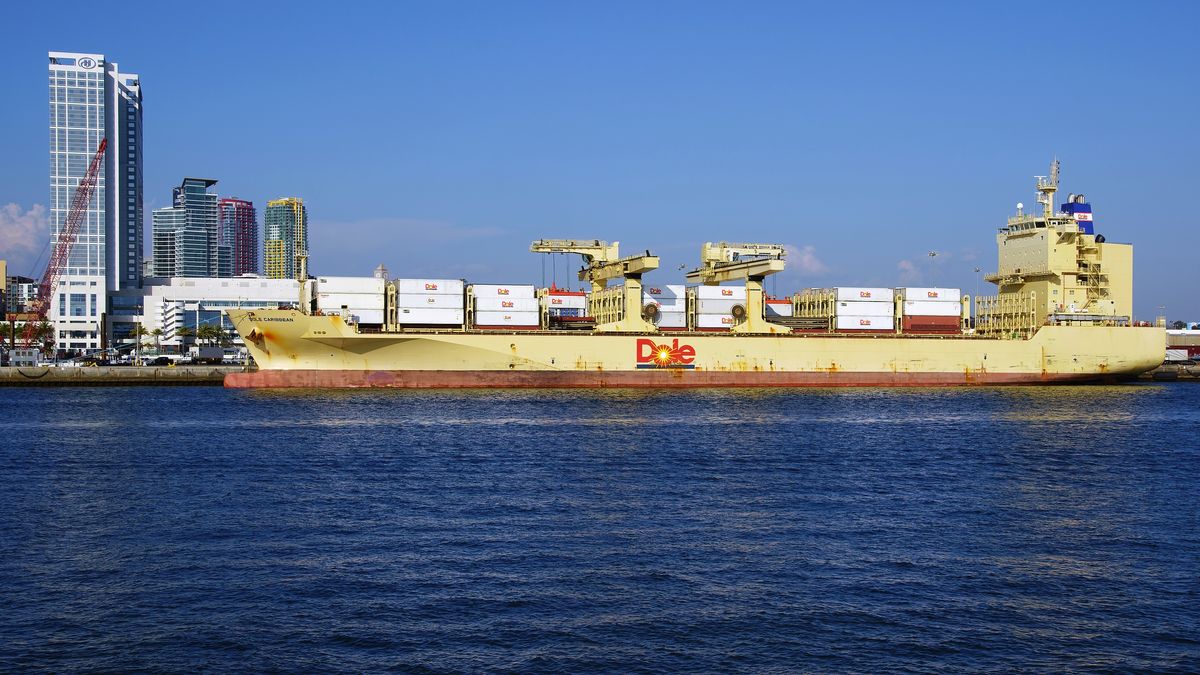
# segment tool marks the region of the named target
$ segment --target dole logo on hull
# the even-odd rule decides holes
[[[636,367],[640,369],[665,368],[695,369],[694,361],[696,354],[695,348],[688,344],[680,345],[679,339],[675,339],[669,344],[665,343],[659,344],[649,338],[641,338],[636,341]]]

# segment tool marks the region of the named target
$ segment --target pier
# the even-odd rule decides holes
[[[222,386],[225,374],[244,371],[242,366],[195,365],[172,367],[121,366],[63,367],[48,366],[28,367],[0,367],[0,387],[13,386]]]

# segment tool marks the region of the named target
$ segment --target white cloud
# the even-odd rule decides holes
[[[47,210],[43,205],[36,204],[26,211],[18,204],[10,203],[0,208],[0,257],[8,258],[10,273],[20,274],[35,273],[32,269],[37,257],[49,242],[49,222]]]
[[[916,283],[920,281],[923,276],[921,272],[914,263],[906,259],[898,262],[897,267],[900,274],[900,280],[904,283]]]
[[[801,247],[786,245],[788,269],[797,271],[804,275],[819,275],[828,271],[828,267],[817,257],[814,246],[808,245]]]

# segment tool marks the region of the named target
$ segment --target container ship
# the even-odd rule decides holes
[[[998,269],[985,279],[995,285],[995,295],[971,298],[952,288],[887,288],[845,287],[805,290],[780,299],[764,293],[764,279],[786,268],[786,247],[774,244],[713,242],[702,245],[700,266],[686,274],[687,284],[652,284],[642,278],[660,263],[650,252],[622,257],[617,244],[598,240],[547,239],[533,242],[532,252],[579,254],[584,262],[578,274],[589,290],[573,291],[519,284],[470,284],[460,279],[316,277],[304,280],[296,306],[227,311],[257,365],[257,370],[227,375],[226,387],[407,387],[411,388],[580,387],[686,388],[691,387],[908,386],[1079,383],[1129,379],[1162,363],[1165,330],[1132,321],[1132,245],[1108,242],[1094,231],[1091,207],[1084,196],[1072,194],[1055,209],[1059,165],[1055,161],[1048,176],[1037,178],[1038,207],[1025,214],[1022,204],[997,234]]]

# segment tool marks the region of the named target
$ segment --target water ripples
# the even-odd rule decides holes
[[[1200,529],[1197,525],[1200,386],[1154,386],[984,389],[640,392],[248,392],[187,388],[0,390],[0,580],[6,592],[0,619],[0,670],[183,670],[835,671],[1190,670],[1200,661]]]

